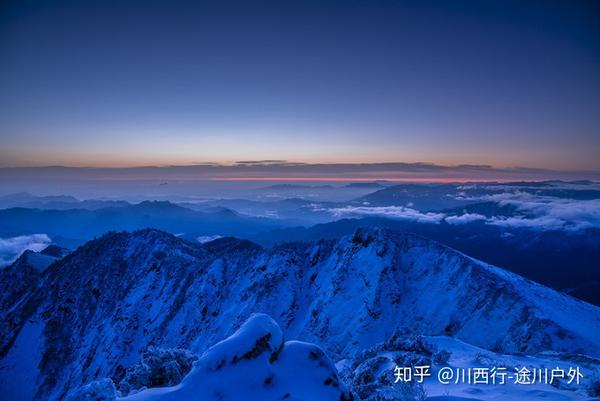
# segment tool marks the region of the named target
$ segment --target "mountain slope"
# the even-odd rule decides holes
[[[188,348],[197,353],[229,334],[254,312],[266,312],[278,322],[286,337],[317,343],[335,360],[352,357],[363,349],[386,340],[396,332],[451,336],[483,348],[506,352],[566,351],[600,356],[600,309],[574,299],[420,237],[379,229],[357,230],[354,234],[338,240],[285,244],[267,250],[249,242],[226,237],[200,246],[159,231],[150,229],[129,233],[109,234],[88,243],[44,271],[38,285],[2,312],[1,319],[16,322],[11,331],[0,332],[3,342],[0,383],[16,399],[32,399],[9,386],[15,375],[28,373],[36,398],[61,399],[70,390],[100,377],[111,377],[118,383],[127,367],[136,362],[140,351],[151,345]],[[30,341],[39,344],[26,359],[20,345]]]

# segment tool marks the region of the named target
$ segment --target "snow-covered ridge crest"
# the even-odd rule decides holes
[[[206,370],[216,371],[230,364],[235,364],[242,360],[250,360],[258,358],[266,357],[269,362],[274,361],[278,358],[278,354],[283,346],[283,335],[279,327],[274,320],[264,314],[253,314],[233,335],[208,349],[202,356],[201,363]]]
[[[600,309],[471,258],[442,245],[413,235],[369,227],[337,240],[287,244],[267,249],[245,241],[225,237],[206,244],[194,244],[157,230],[143,230],[130,233],[112,233],[90,242],[43,271],[23,294],[8,301],[0,316],[1,362],[6,368],[0,372],[0,384],[13,399],[63,399],[68,391],[101,377],[110,377],[118,384],[127,368],[139,360],[140,351],[150,346],[188,349],[199,355],[230,334],[255,312],[265,312],[274,319],[285,336],[317,344],[335,360],[351,358],[362,350],[387,340],[396,333],[450,336],[481,348],[506,353],[554,351],[600,356]],[[31,395],[23,394],[11,384],[17,375],[36,385]],[[25,359],[23,345],[35,335],[39,342]],[[274,346],[276,337],[272,334],[265,345]]]
[[[192,370],[179,385],[172,387],[147,389],[133,395],[118,399],[124,401],[183,401],[187,400],[220,401],[236,400],[259,401],[293,400],[298,401],[352,401],[352,396],[338,378],[334,365],[318,346],[296,341],[284,342],[281,330],[274,320],[264,314],[253,314],[233,335],[215,345],[207,350],[196,363]]]

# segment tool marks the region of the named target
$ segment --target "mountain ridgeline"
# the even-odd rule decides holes
[[[13,265],[3,272],[0,344],[2,400],[63,400],[70,391],[98,378],[109,377],[116,383],[122,382],[126,369],[138,361],[140,351],[150,346],[185,348],[199,354],[232,333],[255,312],[268,313],[277,323],[286,337],[318,344],[334,361],[355,357],[361,351],[399,335],[449,336],[481,348],[504,353],[555,351],[600,356],[600,309],[470,257],[432,241],[417,236],[384,229],[360,229],[340,239],[284,244],[267,249],[246,240],[223,238],[203,244],[193,243],[158,230],[148,229],[127,233],[110,233],[89,242],[41,271],[29,271],[27,288],[9,291],[19,276]]]

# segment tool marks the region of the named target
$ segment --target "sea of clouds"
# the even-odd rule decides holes
[[[409,207],[399,206],[384,206],[380,207],[360,206],[348,206],[328,209],[330,213],[337,217],[380,216],[422,223],[439,224],[443,222],[454,225],[471,223],[478,221],[493,225],[512,228],[527,228],[544,231],[549,230],[565,230],[575,232],[590,228],[600,228],[600,199],[584,200],[579,200],[537,195],[525,192],[513,191],[470,198],[466,200],[496,202],[499,206],[512,205],[517,212],[514,216],[487,216],[476,213],[450,214],[439,212],[422,212]]]

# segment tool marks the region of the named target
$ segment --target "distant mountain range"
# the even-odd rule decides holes
[[[494,354],[555,352],[539,358],[541,364],[563,363],[577,353],[589,355],[579,361],[585,370],[599,368],[600,344],[600,308],[575,299],[421,237],[378,228],[358,230],[339,239],[285,244],[267,249],[246,240],[223,238],[202,244],[192,243],[158,230],[147,229],[130,233],[111,233],[91,241],[42,270],[32,269],[27,286],[14,294],[10,289],[21,280],[29,260],[27,255],[2,271],[1,290],[3,307],[0,318],[0,381],[4,399],[28,401],[34,399],[61,400],[71,391],[94,380],[109,376],[118,386],[128,368],[138,360],[140,350],[153,346],[186,348],[198,354],[229,335],[254,312],[267,313],[279,324],[284,336],[318,344],[334,361],[347,361],[338,366],[367,395],[386,385],[361,375],[361,364],[380,353],[422,349],[402,342],[416,335],[436,336],[441,350],[444,342],[464,360],[470,349]],[[263,384],[263,377],[248,369],[243,376]],[[566,387],[559,391],[571,393]]]
[[[307,189],[334,189],[335,187],[331,185],[323,184],[325,185],[313,185],[291,184],[276,184],[274,185],[270,185],[260,189],[267,191],[274,190],[295,190],[302,189],[300,190]]]
[[[120,200],[100,200],[94,199],[84,200],[80,200],[74,197],[66,195],[50,196],[35,196],[25,192],[1,196],[0,199],[0,209],[5,208],[13,208],[17,207],[24,208],[51,209],[57,210],[80,209],[94,210],[109,207],[116,207],[129,206],[130,203]]]
[[[61,246],[73,247],[108,231],[125,230],[134,230],[149,227],[165,230],[175,234],[180,234],[191,240],[203,235],[229,235],[244,236],[284,226],[280,222],[258,217],[242,216],[227,208],[212,209],[208,212],[195,211],[164,201],[146,201],[138,204],[115,207],[107,207],[95,210],[79,209],[57,210],[14,208],[0,210],[0,236],[6,237],[39,233],[45,233]]]
[[[538,197],[552,197],[561,199],[584,200],[600,199],[600,189],[597,185],[590,182],[566,183],[549,181],[545,182],[484,183],[460,184],[455,183],[445,184],[401,184],[388,187],[355,199],[351,204],[375,206],[407,206],[420,211],[434,211],[462,207],[480,202],[487,197],[508,193],[528,194]]]
[[[284,190],[307,189],[335,189],[336,186],[326,184],[322,185],[313,185],[291,184],[278,184],[261,188],[264,190]],[[387,187],[383,183],[378,181],[372,182],[359,182],[342,185],[336,188],[346,188],[369,189],[379,189]]]

